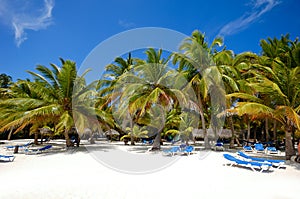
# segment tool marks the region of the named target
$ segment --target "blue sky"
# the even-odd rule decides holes
[[[236,53],[251,51],[260,54],[259,40],[268,38],[278,37],[282,34],[290,33],[291,38],[295,39],[299,35],[300,25],[300,0],[254,0],[250,1],[242,0],[214,0],[210,1],[194,0],[179,1],[175,0],[153,0],[149,1],[137,0],[113,0],[107,1],[89,0],[0,0],[0,73],[5,73],[13,77],[13,80],[22,79],[30,77],[26,70],[34,70],[37,64],[49,66],[49,63],[59,64],[59,57],[73,60],[79,66],[92,49],[104,40],[116,34],[133,28],[148,27],[161,27],[171,29],[189,35],[196,29],[206,33],[208,42],[218,35],[224,36],[225,45]]]

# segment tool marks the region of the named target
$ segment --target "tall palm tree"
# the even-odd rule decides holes
[[[214,55],[214,60],[222,76],[223,81],[225,86],[227,101],[227,108],[233,108],[236,102],[243,99],[245,96],[250,97],[255,94],[252,89],[249,85],[247,81],[247,72],[249,71],[251,64],[257,63],[258,57],[256,54],[249,52],[245,52],[238,55],[234,55],[233,51],[226,50],[224,49]],[[229,125],[232,132],[232,136],[230,144],[230,148],[234,146],[235,139],[239,145],[239,140],[236,138],[234,126],[234,116],[227,111],[227,116]],[[245,115],[248,121],[248,133],[247,137],[249,140],[250,134],[250,117]],[[242,94],[239,92],[243,92],[245,94]],[[233,93],[238,93],[240,94],[231,94]]]
[[[256,92],[257,96],[263,99],[263,103],[251,102],[247,102],[239,103],[236,111],[240,114],[247,113],[254,116],[263,115],[270,118],[274,118],[282,124],[285,132],[286,154],[286,159],[290,159],[295,153],[292,141],[292,135],[295,130],[300,128],[300,117],[297,113],[297,109],[300,104],[299,100],[300,98],[300,87],[299,83],[300,75],[299,57],[295,56],[299,50],[299,44],[297,40],[295,42],[288,40],[288,36],[282,36],[280,40],[276,39],[261,40],[261,44],[263,51],[263,56],[262,56],[259,64],[254,64],[252,72],[254,74],[253,78],[248,78],[252,82],[250,85]]]
[[[12,99],[5,100],[1,102],[1,111],[5,114],[1,114],[0,131],[7,130],[12,128],[16,132],[30,125],[36,130],[41,127],[46,123],[54,125],[56,133],[63,133],[65,137],[67,146],[71,146],[72,144],[69,137],[69,133],[75,126],[75,122],[77,123],[76,127],[80,129],[85,128],[82,126],[88,126],[92,123],[96,123],[94,115],[102,117],[99,112],[94,110],[92,100],[93,85],[85,85],[85,81],[83,77],[85,73],[79,77],[77,74],[76,66],[75,62],[61,59],[61,68],[54,64],[51,64],[51,69],[39,64],[36,68],[41,74],[34,72],[28,71],[33,77],[35,81],[34,82],[26,81],[21,81],[18,83],[28,90],[22,90],[20,86],[16,86],[12,91],[14,96]]]
[[[225,94],[222,85],[222,80],[220,74],[213,61],[213,54],[217,52],[217,46],[222,46],[224,41],[219,37],[215,38],[210,46],[205,40],[205,35],[197,30],[192,33],[192,36],[185,39],[180,47],[181,53],[174,53],[173,59],[173,63],[178,65],[178,70],[183,73],[188,80],[191,86],[194,90],[197,96],[197,100],[196,102],[201,121],[203,132],[204,130],[205,148],[210,148],[208,140],[206,120],[210,120],[211,125],[216,133],[215,127],[220,126],[219,119],[216,119],[214,112],[218,112],[222,109],[224,109],[224,98]],[[210,102],[221,105],[218,107],[210,108],[206,105]],[[208,96],[214,96],[213,99],[209,100]],[[210,116],[210,118],[205,118],[205,115]]]
[[[156,136],[152,148],[153,150],[160,149],[161,133],[165,125],[167,112],[171,110],[179,104],[183,109],[186,108],[189,100],[187,100],[193,96],[187,96],[191,93],[185,90],[186,81],[175,72],[175,70],[171,70],[167,65],[169,58],[164,58],[161,50],[157,51],[151,48],[146,51],[147,57],[146,61],[140,60],[138,65],[133,68],[133,70],[123,75],[120,79],[118,88],[119,88],[118,92],[122,93],[118,105],[118,109],[124,111],[119,115],[124,115],[132,121],[139,122],[144,121],[144,125],[151,126],[156,132]]]

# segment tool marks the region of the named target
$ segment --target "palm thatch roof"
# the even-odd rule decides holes
[[[215,135],[212,129],[207,129],[207,134],[209,138],[229,138],[233,135],[232,134],[230,129],[223,129],[218,133]],[[203,129],[194,129],[192,132],[193,136],[196,137],[204,138],[204,133]]]

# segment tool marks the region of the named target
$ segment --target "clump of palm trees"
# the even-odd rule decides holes
[[[211,128],[216,137],[223,127],[231,129],[232,134],[231,145],[239,141],[239,137],[251,138],[251,130],[258,124],[263,127],[264,141],[277,139],[277,132],[284,132],[285,140],[286,158],[290,159],[295,153],[292,140],[300,134],[300,46],[298,39],[291,41],[288,34],[279,38],[260,40],[261,50],[261,56],[251,52],[237,54],[223,46],[222,38],[216,38],[210,45],[205,39],[205,35],[196,30],[190,37],[184,40],[178,52],[168,53],[158,49],[149,48],[145,50],[146,59],[134,58],[130,52],[127,58],[117,57],[112,64],[106,66],[106,71],[101,80],[87,84],[84,77],[87,72],[80,76],[77,72],[75,62],[61,59],[61,67],[51,63],[49,67],[39,65],[35,68],[38,72],[27,71],[33,76],[32,80],[19,80],[1,88],[0,111],[0,132],[16,133],[25,128],[30,128],[30,133],[37,133],[39,128],[47,126],[53,129],[55,133],[64,135],[67,147],[71,145],[69,133],[75,126],[79,133],[88,128],[94,132],[113,128],[117,130],[134,144],[136,137],[140,134],[146,137],[153,137],[154,141],[152,149],[159,149],[163,137],[170,136],[174,137],[179,135],[186,141],[193,138],[192,133],[194,129],[203,129],[205,144],[209,148],[207,128]],[[246,136],[238,133],[245,129],[247,132]]]

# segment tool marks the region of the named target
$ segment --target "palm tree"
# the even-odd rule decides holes
[[[5,73],[1,73],[3,74],[0,74],[0,88],[8,88],[9,86],[12,82],[12,77],[8,75],[5,74]]]
[[[118,57],[113,61],[115,62],[106,66],[106,71],[103,77],[99,82],[98,87],[100,97],[101,96],[105,96],[110,94],[114,92],[113,91],[115,85],[118,81],[121,76],[125,73],[129,71],[134,67],[135,61],[136,60],[131,57],[131,53],[129,53],[127,59],[123,59],[122,57]]]
[[[194,139],[192,133],[193,130],[195,126],[198,126],[198,118],[197,120],[198,115],[193,114],[192,112],[188,113],[189,112],[185,112],[181,114],[180,115],[180,124],[178,129],[173,129],[175,128],[168,129],[165,133],[165,135],[171,134],[173,138],[174,137],[177,136],[178,134],[181,139],[181,140],[185,141],[188,146],[188,140]]]
[[[214,113],[218,112],[224,108],[225,95],[222,80],[220,74],[213,61],[213,54],[217,52],[216,46],[222,46],[224,41],[219,37],[215,38],[210,46],[205,40],[205,35],[197,30],[192,33],[192,36],[185,39],[180,47],[181,53],[174,53],[173,59],[173,63],[179,65],[178,70],[183,73],[188,80],[190,85],[189,86],[193,88],[197,96],[197,101],[195,101],[200,116],[203,132],[204,130],[205,147],[210,148],[208,140],[206,121],[206,119],[209,120],[209,118],[205,118],[205,115],[210,116],[211,125],[215,133],[220,126],[220,120],[216,118]],[[214,108],[206,106],[210,99],[208,99],[209,95],[214,97],[210,100],[214,104],[219,104],[220,106]],[[211,114],[207,113],[210,112]]]
[[[119,114],[131,121],[133,120],[137,123],[143,123],[143,125],[151,126],[156,132],[156,136],[152,148],[153,150],[160,149],[161,133],[165,125],[166,117],[167,113],[179,104],[183,110],[187,105],[189,100],[187,100],[193,96],[188,96],[191,92],[185,90],[186,82],[183,78],[177,75],[174,70],[170,70],[167,65],[169,58],[163,58],[162,50],[155,51],[155,50],[151,48],[146,51],[147,57],[147,61],[139,60],[138,65],[133,68],[133,70],[123,75],[118,82],[118,88],[117,92],[122,93],[119,100],[118,109],[124,112]],[[131,127],[134,127],[131,122]]]
[[[275,119],[282,124],[285,132],[286,155],[286,159],[290,159],[295,153],[292,141],[292,135],[295,130],[300,128],[300,117],[297,113],[297,109],[300,105],[299,101],[300,97],[300,87],[299,82],[300,74],[299,57],[295,56],[299,50],[299,44],[297,40],[293,42],[289,40],[288,35],[283,37],[279,40],[275,38],[274,40],[268,39],[268,42],[264,40],[261,41],[261,45],[263,50],[263,55],[260,60],[260,64],[256,64],[252,65],[253,78],[249,78],[250,85],[255,91],[257,96],[263,99],[263,102],[259,103],[255,102],[248,102],[238,103],[238,106],[235,111],[240,115],[246,113],[255,116],[264,116]]]
[[[258,57],[256,54],[249,52],[245,52],[238,55],[234,55],[233,51],[225,50],[225,49],[219,52],[214,55],[214,60],[222,76],[223,81],[225,86],[227,101],[227,108],[233,108],[236,102],[243,99],[245,96],[250,97],[255,94],[252,89],[248,84],[247,79],[247,71],[249,71],[251,64],[258,62]],[[230,144],[230,148],[234,146],[234,139],[239,145],[239,140],[236,138],[234,126],[234,115],[227,112],[226,117],[227,115],[229,125],[232,132],[232,136]],[[248,131],[247,140],[250,136],[250,117],[245,114],[244,117],[246,117],[248,121]],[[231,93],[239,93],[241,94],[233,94]],[[239,92],[244,92],[242,94]]]
[[[92,100],[93,85],[85,85],[84,77],[85,72],[81,77],[77,76],[76,63],[69,60],[65,61],[61,58],[62,67],[59,67],[54,64],[51,64],[51,69],[39,64],[36,68],[41,74],[34,72],[28,71],[34,78],[35,82],[25,81],[19,81],[12,89],[12,99],[8,99],[1,102],[1,112],[5,113],[1,115],[0,131],[11,129],[16,133],[27,126],[31,126],[31,130],[35,131],[46,124],[52,124],[55,128],[56,133],[63,133],[65,137],[67,146],[71,146],[72,144],[69,137],[69,133],[75,126],[75,122],[77,123],[76,127],[80,129],[84,126],[88,126],[92,123],[96,123],[94,114],[102,118],[101,112],[94,110]]]
[[[127,126],[126,131],[129,133],[125,135],[120,138],[120,140],[125,140],[123,141],[133,138],[135,140],[142,138],[147,138],[148,136],[148,131],[145,126],[141,127],[135,124],[133,127],[133,128],[128,127]]]
[[[0,99],[5,98],[9,97],[8,96],[7,92],[7,88],[12,84],[12,77],[4,73],[3,73],[1,74],[0,75]]]

